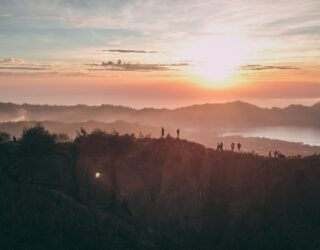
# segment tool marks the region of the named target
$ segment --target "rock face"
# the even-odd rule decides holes
[[[233,249],[317,249],[320,245],[319,235],[320,231],[320,156],[297,159],[276,159],[232,152],[217,152],[198,144],[172,138],[164,139],[138,139],[113,135],[86,135],[67,146],[59,146],[57,150],[48,155],[29,159],[33,164],[26,164],[26,160],[19,151],[19,145],[0,145],[1,172],[0,179],[1,204],[0,208],[1,218],[0,239],[5,239],[6,249],[43,249],[50,245],[52,249]]]

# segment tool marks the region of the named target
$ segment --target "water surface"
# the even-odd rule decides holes
[[[230,131],[226,131],[221,133],[222,136],[226,136],[239,135],[245,137],[256,137],[283,140],[291,142],[300,142],[306,144],[320,146],[320,128],[306,127],[297,127],[277,126],[277,127],[274,126],[270,127],[258,127],[247,129],[238,129]]]

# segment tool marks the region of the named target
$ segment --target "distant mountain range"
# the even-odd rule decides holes
[[[69,106],[41,105],[36,105],[24,104],[20,105],[11,103],[0,103],[0,122],[15,121],[52,121],[68,123],[80,122],[84,122],[92,120],[109,123],[114,122],[119,120],[134,123],[138,123],[150,126],[170,126],[175,128],[194,129],[231,128],[236,128],[260,126],[307,126],[320,127],[320,102],[312,106],[292,105],[285,108],[262,108],[245,102],[237,101],[220,104],[206,104],[196,105],[172,109],[159,109],[151,108],[135,109],[127,107],[110,105],[92,106],[81,105]]]

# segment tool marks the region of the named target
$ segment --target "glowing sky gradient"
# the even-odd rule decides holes
[[[94,104],[109,103],[140,107],[146,106],[169,107],[207,102],[217,102],[229,100],[247,100],[264,106],[288,104],[298,102],[310,104],[320,100],[320,0],[281,0],[277,1],[243,0],[230,1],[210,0],[205,1],[189,0],[120,0],[71,0],[67,1],[55,0],[0,0],[0,101],[59,104],[75,104],[79,103]]]

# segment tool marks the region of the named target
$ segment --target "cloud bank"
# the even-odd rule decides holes
[[[260,71],[265,70],[295,70],[300,69],[300,68],[293,66],[284,66],[266,65],[252,64],[250,65],[246,65],[240,66],[240,70]]]
[[[147,54],[151,54],[160,53],[157,51],[153,51],[141,50],[137,50],[121,49],[105,49],[103,50],[99,50],[97,51],[104,52],[108,52],[125,53],[130,53]]]
[[[86,65],[92,67],[87,69],[90,71],[138,71],[142,72],[159,71],[166,71],[179,70],[179,68],[185,67],[191,65],[187,63],[165,64],[161,64],[143,63],[139,63],[123,62],[119,59],[118,61],[114,62],[113,61],[103,62],[101,64],[97,63],[93,63],[85,64]]]

